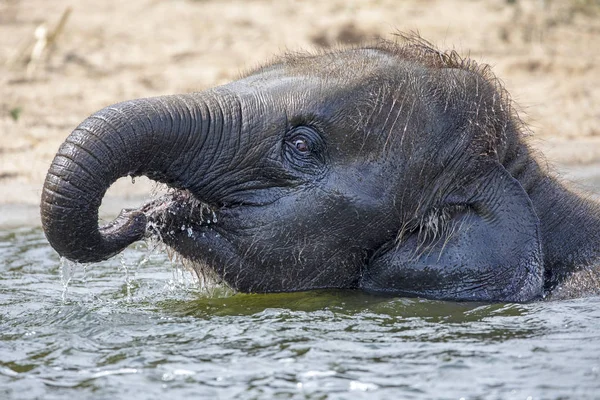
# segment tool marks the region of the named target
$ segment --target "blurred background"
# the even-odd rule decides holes
[[[32,223],[37,224],[37,206],[46,171],[57,148],[76,125],[93,112],[110,104],[132,98],[195,91],[224,83],[286,51],[311,50],[373,42],[379,38],[394,39],[394,31],[416,31],[442,49],[452,49],[481,63],[490,64],[519,105],[520,115],[531,126],[533,145],[540,148],[559,171],[578,179],[598,172],[600,163],[600,0],[332,0],[328,1],[258,0],[217,1],[213,0],[0,0],[0,225],[9,223],[14,216],[30,213]],[[121,200],[147,191],[145,184],[121,183],[112,192]]]

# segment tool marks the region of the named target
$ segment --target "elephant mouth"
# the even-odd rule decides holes
[[[136,211],[142,213],[146,219],[146,238],[157,238],[161,240],[167,236],[171,237],[183,233],[187,233],[190,238],[197,229],[215,229],[218,222],[218,217],[219,209],[199,200],[187,190],[173,190],[157,199],[152,200],[142,206]]]
[[[141,215],[146,224],[145,239],[151,243],[157,241],[169,247],[173,252],[168,253],[171,258],[173,254],[185,266],[195,273],[200,282],[205,286],[211,286],[223,284],[231,288],[219,273],[215,267],[219,265],[218,259],[213,258],[227,252],[232,246],[231,238],[228,238],[227,230],[220,218],[226,211],[225,207],[215,207],[197,199],[191,192],[184,190],[171,189],[169,193],[148,202],[136,210],[125,211],[133,215]]]

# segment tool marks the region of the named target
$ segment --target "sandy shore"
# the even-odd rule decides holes
[[[393,39],[393,32],[415,30],[439,47],[453,49],[480,62],[490,64],[519,105],[522,117],[531,127],[534,143],[559,172],[597,188],[600,155],[600,9],[577,1],[516,1],[418,0],[398,2],[391,0],[330,1],[314,2],[282,1],[134,0],[125,2],[118,0],[4,0],[0,7],[0,227],[38,224],[37,207],[46,171],[59,145],[76,125],[96,110],[113,103],[132,98],[195,91],[234,80],[241,73],[285,51],[357,44],[382,38]],[[103,208],[106,217],[124,206],[141,203],[152,185],[139,180],[135,185],[124,179],[112,188]]]

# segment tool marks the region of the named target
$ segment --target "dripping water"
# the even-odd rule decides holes
[[[64,304],[67,300],[68,290],[69,284],[73,277],[78,264],[65,258],[66,257],[60,257],[60,268],[59,266],[61,285],[62,283],[63,289],[61,294],[61,298]]]
[[[129,267],[127,262],[125,259],[124,253],[123,252],[119,254],[120,264],[121,268],[125,274],[126,301],[131,303],[132,297],[132,288],[133,286],[132,281],[132,277],[130,272],[131,268]]]

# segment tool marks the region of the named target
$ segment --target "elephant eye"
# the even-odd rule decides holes
[[[293,151],[297,155],[305,157],[313,154],[318,148],[318,144],[320,140],[319,134],[312,127],[306,126],[297,126],[288,133],[286,141],[288,145]]]
[[[295,138],[292,142],[293,145],[296,149],[297,150],[302,153],[307,153],[310,151],[308,143],[306,139],[304,138]]]
[[[325,158],[325,142],[317,129],[306,125],[301,125],[295,127],[288,131],[284,139],[283,156],[289,166],[295,170],[305,173],[318,173],[323,169]]]

